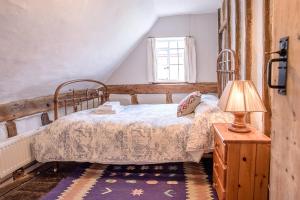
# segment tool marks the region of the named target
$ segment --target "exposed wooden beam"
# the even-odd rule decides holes
[[[173,94],[168,92],[166,95],[166,103],[168,104],[172,104],[173,102],[172,95]]]
[[[7,121],[12,120],[23,117],[32,115],[38,113],[45,112],[51,110],[53,107],[53,96],[44,96],[46,97],[41,97],[30,99],[21,100],[5,104],[1,104],[0,107],[0,121]]]
[[[228,23],[227,20],[222,22],[221,23],[219,29],[219,34],[222,34],[227,27],[228,27]]]
[[[218,32],[218,53],[220,53],[222,49],[222,33]],[[218,12],[218,30],[222,29],[221,28],[221,10],[219,7]]]
[[[8,137],[8,138],[13,137],[17,135],[17,130],[16,125],[14,121],[7,121],[5,124],[7,129]]]
[[[269,89],[267,83],[267,73],[265,73],[267,65],[268,62],[270,58],[270,54],[265,54],[264,61],[264,65],[262,75],[263,73],[262,81],[263,85],[262,90],[263,88],[262,96],[263,102],[264,100],[264,105],[266,106],[267,112],[264,113],[263,118],[263,131],[266,135],[270,136],[271,132],[271,118],[272,112],[270,104],[270,98]],[[264,15],[265,20],[264,27],[265,25],[264,32],[264,41],[265,49],[263,49],[267,52],[271,52],[272,27],[271,18],[271,1],[269,0],[265,0],[264,2],[265,6]]]
[[[217,83],[196,83],[190,84],[186,83],[188,84],[145,84],[123,85],[109,85],[108,88],[108,93],[113,94],[158,94],[177,93],[187,93],[195,91],[199,91],[202,93],[217,93]]]
[[[246,3],[246,31],[245,29],[246,37],[246,67],[245,65],[246,71],[246,78],[247,80],[251,80],[251,74],[252,56],[252,17],[253,19],[252,12],[252,2],[250,1],[245,1]]]
[[[227,0],[227,6],[226,4],[227,14],[227,19],[226,17],[227,23],[227,35],[228,33],[227,38],[228,41],[227,46],[228,44],[227,48],[232,49],[233,49],[232,45],[231,36],[232,36],[231,23],[232,14],[231,11],[232,13],[231,8],[231,1],[233,0]]]
[[[187,93],[195,91],[199,91],[203,93],[217,93],[217,83],[197,83],[191,84],[185,83],[187,84],[147,84],[125,85],[112,85],[108,86],[108,92],[111,94],[152,94],[183,93]],[[20,100],[4,104],[0,104],[0,122],[9,121],[39,113],[47,112],[53,109],[53,95],[48,95],[50,96],[36,97],[38,98]],[[72,92],[68,92],[61,95],[61,100],[72,97]],[[81,96],[85,97],[85,90],[76,91],[76,97],[80,98]],[[59,106],[63,107],[65,102],[61,101]],[[92,99],[93,93],[91,90],[89,99]],[[67,102],[67,105],[73,105],[73,102]]]
[[[53,99],[54,99],[53,95],[48,95],[50,96],[36,97],[38,98],[20,100],[4,104],[0,104],[0,122],[13,120],[24,117],[32,115],[39,113],[47,112],[54,109],[53,108],[54,104]],[[60,96],[62,100],[67,98],[71,98],[73,93],[69,92],[65,93]],[[76,93],[76,97],[85,96],[85,90],[80,90]],[[88,94],[91,95],[89,98],[92,98],[93,93],[92,91]],[[73,105],[73,102],[67,102],[67,105]],[[63,102],[60,102],[60,107],[64,107]]]
[[[240,30],[241,32],[241,26],[240,5],[240,1],[238,0],[234,0],[235,4],[235,11],[234,11],[236,16],[235,23],[235,33],[236,31],[235,41],[236,47],[235,46],[236,57],[236,61],[238,67],[239,65],[239,69],[240,69],[240,63],[241,51],[241,35]],[[239,74],[239,77],[241,77],[241,74]]]
[[[138,104],[139,104],[137,95],[135,94],[131,94],[131,104],[135,105]]]

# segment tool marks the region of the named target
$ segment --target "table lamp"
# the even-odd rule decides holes
[[[251,131],[249,127],[247,127],[245,117],[248,112],[266,112],[266,109],[254,85],[252,81],[248,80],[238,80],[234,81],[229,81],[227,84],[219,101],[219,107],[224,111],[233,113],[234,117],[234,121],[229,127],[228,129],[233,132],[240,133],[247,133]]]

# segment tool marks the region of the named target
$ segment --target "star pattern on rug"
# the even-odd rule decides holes
[[[132,190],[131,194],[134,196],[139,196],[143,195],[144,191],[145,190],[139,189],[135,189],[133,190]]]

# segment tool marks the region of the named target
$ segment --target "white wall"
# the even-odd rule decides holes
[[[0,103],[52,94],[59,83],[70,79],[87,78],[105,81],[128,54],[144,34],[148,32],[157,19],[153,1],[145,0],[67,0],[49,0],[45,1],[35,0],[0,0]]]
[[[192,35],[196,39],[197,57],[197,82],[211,82],[216,81],[216,68],[217,46],[217,12],[212,14],[183,15],[167,17],[163,17],[158,20],[148,34],[140,42],[134,50],[112,75],[107,82],[110,84],[126,84],[147,83],[146,64],[147,66],[147,53],[146,49],[147,43],[146,38],[150,36],[155,37],[167,37]]]

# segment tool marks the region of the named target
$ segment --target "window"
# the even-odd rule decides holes
[[[185,80],[185,69],[184,65],[185,51],[184,37],[177,38],[173,37],[175,38],[156,38],[155,43],[155,55],[157,64],[156,77],[156,82],[184,82]]]
[[[151,38],[153,37],[147,39],[147,78],[150,83],[155,82],[181,82],[196,83],[196,50],[195,41],[193,37],[183,37],[161,38]]]

